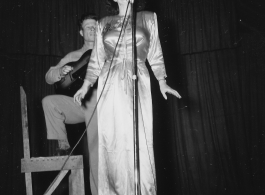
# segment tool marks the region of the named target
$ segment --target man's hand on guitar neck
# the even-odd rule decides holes
[[[69,72],[73,70],[73,67],[65,65],[66,66],[61,67],[59,71],[60,72],[60,76],[62,77],[66,77],[64,76],[69,73]]]

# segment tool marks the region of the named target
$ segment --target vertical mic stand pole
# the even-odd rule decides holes
[[[135,195],[141,195],[140,174],[139,149],[139,137],[138,116],[138,88],[137,81],[138,83],[137,70],[137,57],[136,38],[135,34],[136,30],[136,15],[134,9],[134,5],[130,0],[131,6],[131,18],[132,38],[132,56],[133,76],[133,119],[134,139],[134,173],[135,191]]]

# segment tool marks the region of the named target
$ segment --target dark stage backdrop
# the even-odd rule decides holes
[[[152,88],[154,112],[154,140],[158,195],[220,195],[227,194],[240,195],[265,194],[265,113],[265,76],[265,56],[264,1],[230,0],[147,0],[147,10],[155,11],[158,16],[159,31],[168,75],[168,83],[179,91],[182,96],[181,101],[171,96],[167,101],[163,100],[156,80],[152,77]],[[81,40],[77,28],[77,20],[84,12],[95,12],[101,17],[106,15],[104,0],[13,0],[0,4],[0,60],[1,68],[0,135],[0,151],[1,159],[0,194],[25,194],[25,186],[24,175],[20,173],[20,160],[23,156],[23,150],[19,92],[19,86],[23,86],[28,96],[28,107],[31,156],[36,157],[50,155],[55,146],[46,140],[46,130],[41,103],[42,98],[55,92],[53,87],[45,83],[44,76],[49,67],[54,65],[67,53],[81,47]],[[34,195],[43,194],[46,189],[57,173],[33,173],[33,185]],[[87,142],[84,137],[74,154],[84,154],[85,168],[86,191],[89,195]],[[83,128],[82,124],[77,126],[67,126],[71,144],[75,143]],[[54,194],[67,194],[67,181],[65,180]]]

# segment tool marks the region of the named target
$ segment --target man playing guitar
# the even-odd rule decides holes
[[[95,88],[90,95],[85,101],[81,107],[75,103],[72,97],[65,95],[50,95],[45,97],[42,101],[47,130],[47,139],[54,140],[58,140],[58,147],[56,155],[66,155],[69,153],[70,147],[67,136],[65,124],[75,124],[84,122],[89,123],[85,120],[89,120],[95,107],[97,99],[96,95],[98,95]],[[47,83],[50,84],[58,83],[62,79],[68,76],[74,67],[67,65],[70,62],[77,62],[83,55],[86,52],[93,49],[95,37],[96,19],[96,15],[84,15],[80,21],[80,34],[84,40],[84,46],[80,49],[69,53],[55,66],[49,68],[45,78]],[[98,143],[97,136],[97,117],[95,112],[87,131],[90,165],[90,180],[91,190],[93,195],[97,194],[97,172],[98,156],[97,147]],[[74,91],[79,89],[78,86]]]

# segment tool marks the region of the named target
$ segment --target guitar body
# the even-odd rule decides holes
[[[85,77],[88,63],[91,55],[92,50],[89,50],[85,52],[78,61],[70,62],[65,65],[70,66],[74,69],[67,74],[59,81],[55,83],[55,91],[57,94],[61,94],[71,96],[73,96],[78,89],[83,85],[83,81]]]

